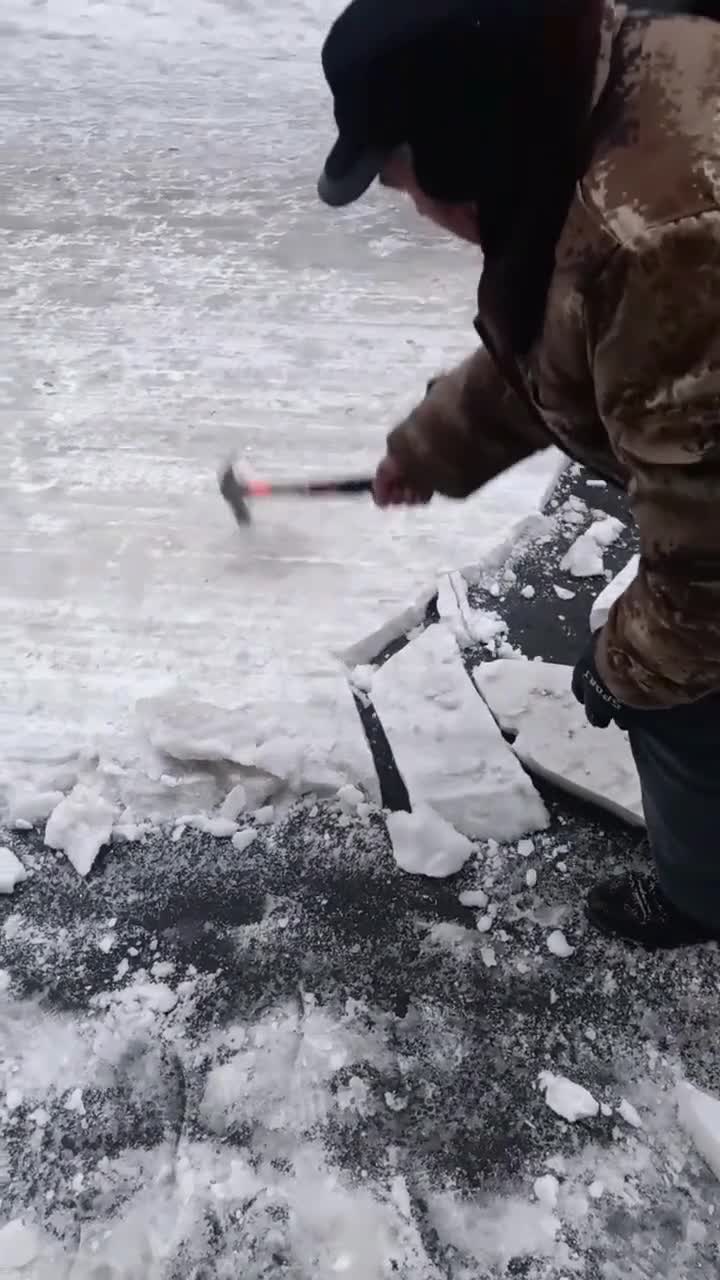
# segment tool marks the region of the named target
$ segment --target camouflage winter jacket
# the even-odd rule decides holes
[[[589,163],[576,190],[559,240],[540,335],[523,358],[510,349],[494,307],[489,265],[480,284],[478,329],[486,345],[460,367],[436,381],[427,399],[389,441],[402,452],[404,431],[434,464],[437,490],[464,497],[505,468],[552,442],[602,475],[626,485],[640,532],[641,562],[637,578],[613,608],[598,647],[598,666],[609,687],[623,701],[639,707],[669,707],[720,689],[720,24],[702,19],[631,14],[608,2],[598,65]]]

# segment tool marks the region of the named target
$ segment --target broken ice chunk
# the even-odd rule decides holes
[[[45,844],[49,847],[64,852],[80,876],[86,876],[91,869],[101,847],[109,842],[115,814],[114,807],[95,790],[78,783],[69,795],[56,806],[48,819],[45,831]]]
[[[554,955],[559,958],[568,958],[574,954],[575,949],[568,942],[563,932],[559,930],[555,930],[547,938],[546,943],[548,950]]]
[[[540,1086],[544,1093],[546,1103],[551,1110],[560,1117],[572,1123],[584,1118],[592,1118],[598,1115],[599,1105],[586,1088],[564,1077],[546,1071],[541,1073],[539,1080]]]
[[[471,841],[459,832],[429,806],[420,804],[416,806],[411,814],[401,810],[390,814],[387,819],[387,828],[391,841],[395,860],[400,868],[407,872],[435,878],[442,878],[457,873],[468,859],[472,851]]]
[[[0,894],[6,895],[12,893],[16,885],[27,878],[27,873],[23,865],[13,852],[9,848],[2,846],[0,850]]]

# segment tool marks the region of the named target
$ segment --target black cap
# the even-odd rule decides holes
[[[339,136],[329,154],[318,184],[319,197],[333,207],[348,205],[364,194],[379,174],[388,156],[395,148],[410,141],[423,98],[433,94],[441,87],[431,65],[437,39],[453,33],[456,40],[469,33],[477,21],[478,12],[496,8],[503,0],[386,0],[353,0],[332,26],[322,51],[323,70],[334,98],[335,117]]]

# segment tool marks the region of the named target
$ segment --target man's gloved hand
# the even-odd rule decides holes
[[[471,443],[469,436],[469,425],[458,402],[457,387],[451,379],[442,376],[429,382],[426,397],[389,435],[386,454],[377,468],[374,489],[375,502],[382,507],[393,505],[426,503],[437,493],[453,498],[466,498],[477,486],[473,470],[470,465]]]
[[[572,691],[577,701],[583,705],[588,722],[594,727],[605,728],[613,721],[622,729],[627,729],[629,724],[628,708],[616,698],[606,686],[598,673],[595,660],[596,634],[575,666],[572,679]]]

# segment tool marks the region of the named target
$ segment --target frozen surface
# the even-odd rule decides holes
[[[637,575],[639,557],[636,555],[631,558],[627,564],[607,585],[595,600],[591,610],[590,625],[593,632],[605,625],[612,606],[630,585]]]
[[[472,838],[485,837],[508,841],[547,825],[547,813],[539,795],[504,740],[490,712],[477,695],[463,667],[453,634],[441,623],[432,626],[384,664],[373,679],[370,692],[406,784],[412,804],[428,804],[459,831]]]
[[[517,734],[513,746],[518,756],[532,770],[565,788],[608,809],[632,824],[644,824],[639,780],[626,735],[614,725],[599,731],[588,724],[583,709],[571,693],[572,668],[559,664],[502,660],[477,665],[472,677],[503,730]]]
[[[92,769],[99,758],[126,768],[126,798],[139,814],[162,813],[166,797],[150,766],[138,765],[133,711],[138,700],[175,694],[227,708],[243,705],[247,683],[267,674],[280,698],[287,678],[325,675],[330,653],[357,642],[433,584],[437,570],[475,561],[535,506],[556,463],[540,457],[466,505],[440,502],[423,511],[380,515],[367,500],[258,503],[254,527],[241,534],[217,492],[216,465],[231,452],[271,476],[364,473],[374,466],[386,432],[422,393],[428,376],[470,350],[478,256],[425,229],[409,208],[380,193],[341,217],[318,206],[314,184],[333,126],[319,67],[319,43],[339,3],[189,0],[173,6],[106,0],[88,7],[71,0],[6,0],[2,7],[3,93],[0,121],[0,199],[3,254],[0,468],[0,648],[10,681],[0,701],[0,783],[56,790],[36,775],[62,764]]]
[[[696,1087],[687,1081],[682,1081],[678,1087],[677,1095],[678,1111],[680,1122],[691,1138],[696,1148],[720,1181],[720,1099]]]
[[[410,813],[399,811],[390,814],[387,820],[387,826],[397,864],[403,871],[438,878],[456,874],[469,858],[472,851],[471,842],[448,822],[426,805],[420,804]]]

